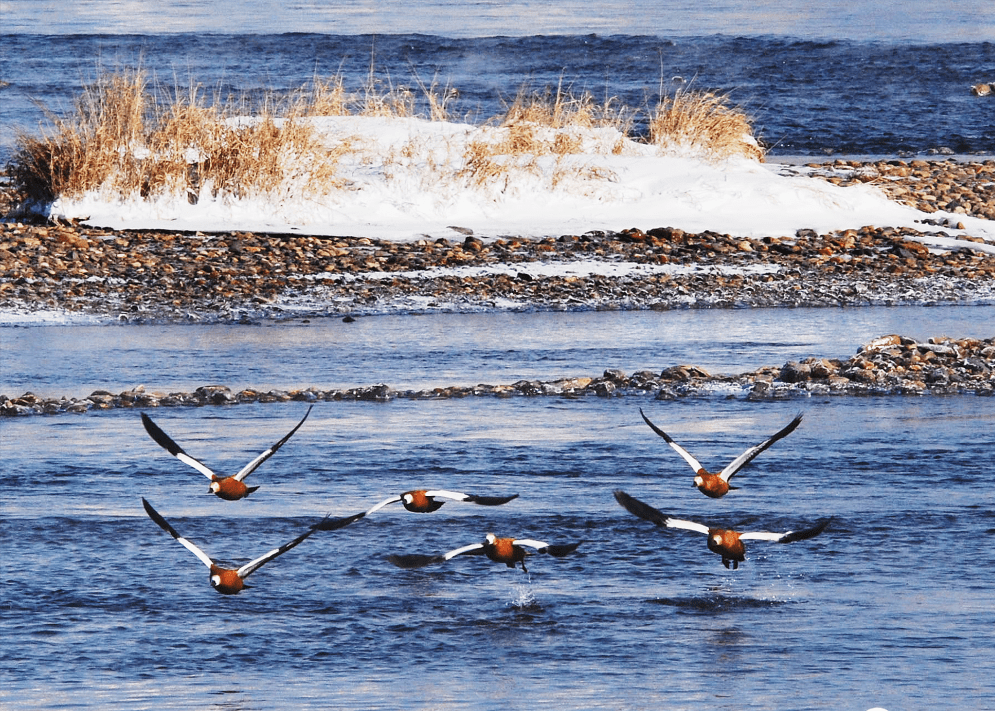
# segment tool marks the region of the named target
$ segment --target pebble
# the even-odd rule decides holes
[[[576,376],[549,381],[521,380],[511,384],[438,387],[428,390],[396,390],[383,383],[347,389],[245,390],[234,392],[224,385],[205,385],[190,393],[149,392],[143,385],[118,394],[98,390],[84,398],[41,398],[30,392],[13,398],[0,394],[0,417],[84,412],[116,408],[232,406],[244,403],[343,401],[366,401],[385,402],[397,399],[438,399],[472,397],[617,397],[637,395],[666,399],[714,394],[744,397],[751,400],[829,395],[931,395],[970,394],[989,397],[995,394],[995,338],[979,339],[931,338],[922,342],[899,335],[885,335],[862,346],[850,359],[812,358],[735,375],[714,375],[694,365],[673,365],[660,370],[644,370],[628,374],[616,369],[607,369],[599,376]]]
[[[875,184],[894,200],[926,212],[945,211],[995,220],[995,161],[926,160],[922,159],[904,160],[897,159],[866,162],[839,159],[823,163],[810,163],[807,167],[815,172],[817,176],[839,185],[847,186],[859,183]]]

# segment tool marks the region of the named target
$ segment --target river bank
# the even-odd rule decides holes
[[[689,233],[670,227],[527,238],[512,236],[487,241],[454,227],[451,235],[403,242],[365,238],[231,232],[118,231],[82,225],[7,220],[0,225],[0,309],[13,313],[61,311],[132,322],[230,322],[310,316],[343,316],[390,312],[468,311],[494,309],[657,309],[793,306],[849,306],[908,303],[987,303],[995,298],[995,247],[965,232],[957,215],[995,219],[995,161],[840,161],[786,167],[841,185],[874,182],[895,200],[925,211],[943,210],[944,217],[924,220],[921,229],[868,226],[820,235],[809,229],[755,240],[711,232]]]
[[[549,381],[523,380],[506,384],[457,385],[424,389],[396,389],[384,383],[341,389],[304,388],[291,390],[266,390],[247,388],[234,392],[226,385],[204,385],[191,392],[166,392],[141,386],[117,394],[100,389],[83,398],[43,398],[29,392],[16,397],[0,394],[0,418],[40,414],[84,413],[95,409],[226,406],[257,402],[386,401],[397,399],[446,399],[470,397],[594,397],[647,396],[662,400],[718,394],[757,400],[839,395],[938,395],[971,394],[991,397],[995,391],[995,338],[979,339],[936,337],[921,341],[893,334],[879,338],[861,346],[855,355],[847,359],[813,357],[731,375],[713,374],[693,364],[676,365],[657,371],[624,372],[609,368],[599,375],[572,376]]]

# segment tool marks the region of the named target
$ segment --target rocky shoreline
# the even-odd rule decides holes
[[[395,399],[430,399],[527,396],[586,397],[650,396],[659,399],[714,395],[758,400],[780,398],[844,395],[942,395],[971,394],[990,397],[995,393],[995,339],[971,339],[931,338],[922,343],[896,334],[872,340],[849,359],[812,358],[735,375],[713,375],[694,365],[674,365],[659,371],[640,371],[630,374],[614,369],[605,370],[600,376],[574,376],[551,381],[523,380],[511,384],[438,387],[426,390],[398,390],[382,383],[357,388],[324,390],[316,388],[263,392],[251,389],[234,392],[224,385],[205,385],[192,392],[154,392],[142,386],[120,393],[97,391],[84,398],[41,398],[29,392],[18,397],[0,396],[0,417],[87,412],[120,408],[231,406],[240,404],[294,401],[387,401]]]
[[[925,220],[920,230],[870,226],[826,234],[800,229],[796,234],[749,239],[709,232],[693,234],[669,227],[530,239],[511,236],[486,242],[455,226],[450,236],[401,243],[363,238],[232,232],[207,234],[158,231],[117,231],[70,224],[36,224],[8,219],[0,224],[0,310],[30,314],[50,310],[131,322],[236,322],[245,320],[403,312],[544,309],[548,310],[802,306],[850,306],[910,303],[995,303],[995,255],[982,239],[962,234],[963,226],[947,219]],[[841,185],[872,181],[897,200],[921,209],[995,219],[995,161],[891,160],[868,163],[844,161],[789,167]],[[537,265],[560,267],[578,261],[644,266],[619,275],[533,269]],[[477,272],[453,272],[453,267],[478,267]],[[931,243],[956,238],[941,249]]]

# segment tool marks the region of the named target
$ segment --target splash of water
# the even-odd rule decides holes
[[[516,596],[509,604],[509,606],[521,609],[529,608],[536,604],[536,597],[531,585],[532,582],[530,574],[527,574],[525,582],[513,586]]]

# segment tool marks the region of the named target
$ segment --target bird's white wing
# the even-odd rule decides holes
[[[153,440],[175,457],[203,474],[210,479],[215,479],[215,474],[211,469],[195,458],[189,455],[144,413],[141,416],[144,427]]]
[[[213,567],[213,562],[210,557],[189,540],[182,537],[177,537],[176,540],[193,553],[209,568]]]
[[[176,456],[177,459],[187,464],[203,474],[210,479],[214,479],[216,475],[211,469],[198,460],[188,455],[184,452],[179,452]]]
[[[789,424],[760,444],[745,451],[723,469],[718,475],[726,482],[744,466],[777,441],[786,436],[796,429],[802,420],[802,415],[800,412]]]
[[[237,473],[233,478],[240,482],[250,474],[284,445],[296,432],[303,424],[308,417],[313,408],[313,404],[308,410],[300,422],[285,436],[275,444],[254,459]]]
[[[672,518],[654,507],[631,496],[621,490],[615,490],[614,495],[620,505],[635,516],[651,522],[658,526],[681,528],[692,530],[707,534],[709,529],[704,525],[689,521]]]
[[[691,455],[683,448],[679,445],[667,434],[651,422],[640,408],[640,413],[647,424],[660,436],[693,468],[696,473],[703,469],[702,465]]]
[[[823,532],[831,521],[831,517],[818,520],[812,527],[804,529],[788,531],[783,533],[755,532],[750,532],[741,534],[740,538],[744,539],[767,540],[776,542],[787,543],[808,539],[816,536]]]
[[[471,497],[468,495],[463,493],[444,490],[430,490],[425,492],[426,497],[440,498],[444,498],[456,501],[463,501]]]
[[[778,541],[786,535],[786,533],[760,532],[747,532],[740,535],[740,540],[757,540]]]
[[[366,515],[372,514],[374,512],[390,504],[398,502],[402,500],[400,496],[394,496],[384,500],[380,502],[370,509],[366,511]]]
[[[428,497],[444,498],[487,506],[498,506],[509,502],[518,497],[518,494],[502,496],[486,496],[470,494],[441,490],[426,491]]]
[[[706,526],[695,522],[667,517],[664,524],[668,527],[690,530],[705,534],[709,534],[709,528]]]
[[[242,566],[237,571],[238,576],[243,579],[261,566],[296,546],[310,536],[320,528],[320,524],[312,526],[305,532],[293,540],[277,548],[272,550]]]
[[[517,545],[530,547],[536,549],[548,548],[550,544],[544,542],[531,539],[514,539],[512,544]]]
[[[678,444],[672,440],[669,440],[669,444],[677,453],[681,455],[688,464],[693,468],[696,473],[700,472],[705,468],[693,456]]]
[[[442,559],[447,561],[459,555],[469,553],[480,550],[483,550],[485,544],[479,543],[474,543],[449,551],[442,556]]]
[[[198,547],[190,541],[179,535],[175,529],[142,497],[143,506],[151,519],[176,540],[193,553],[210,569],[213,564],[211,558]]]

